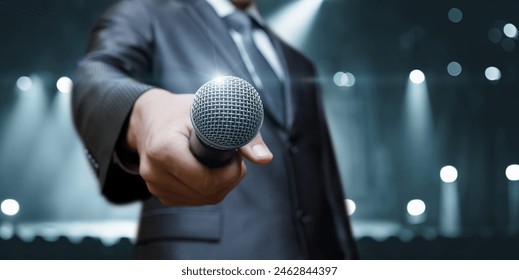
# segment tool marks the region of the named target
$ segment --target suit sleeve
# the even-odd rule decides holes
[[[141,82],[151,68],[152,22],[149,11],[141,1],[127,0],[118,2],[103,14],[93,29],[86,55],[79,63],[75,78],[72,99],[72,110],[75,127],[85,147],[85,151],[97,175],[103,194],[110,201],[116,203],[123,203],[144,199],[150,196],[141,177],[137,175],[132,175],[122,170],[113,160],[113,154],[120,136],[124,136],[126,122],[135,101],[143,93],[153,87]]]

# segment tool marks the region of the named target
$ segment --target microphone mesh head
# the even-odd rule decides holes
[[[213,148],[220,150],[229,150],[236,149],[245,145],[253,139],[258,133],[263,121],[263,106],[259,94],[253,86],[243,79],[231,76],[227,76],[217,78],[206,83],[197,90],[191,108],[191,119],[195,132],[201,141]]]

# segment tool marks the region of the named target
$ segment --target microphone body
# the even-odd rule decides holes
[[[255,138],[261,128],[264,114],[262,100],[254,87],[243,79],[231,76],[226,76],[214,79],[201,86],[196,93],[191,108],[191,118],[193,130],[189,140],[189,148],[193,155],[202,163],[210,167],[220,167],[231,161],[237,149],[245,145]]]

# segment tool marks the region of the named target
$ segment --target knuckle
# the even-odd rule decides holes
[[[141,177],[142,177],[144,181],[149,182],[153,180],[154,176],[153,168],[150,165],[147,161],[143,161],[145,162],[141,162],[139,166],[139,173]]]
[[[162,157],[164,150],[161,144],[158,143],[158,141],[150,141],[146,146],[146,150],[145,152],[147,157],[153,160],[158,160]]]

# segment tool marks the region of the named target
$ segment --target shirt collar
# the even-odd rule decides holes
[[[237,10],[237,8],[228,0],[206,0],[213,8],[220,17],[223,18],[229,15]],[[245,11],[245,12],[254,18],[259,24],[263,25],[264,21],[259,13],[255,2],[254,1]]]

